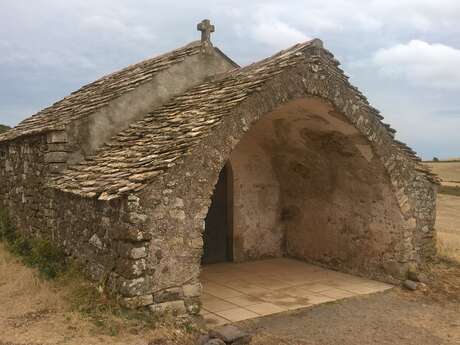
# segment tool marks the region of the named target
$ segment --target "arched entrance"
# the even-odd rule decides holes
[[[207,217],[204,240],[205,256],[202,263],[213,262],[205,260],[207,251],[212,246],[211,219],[218,217],[216,211],[221,209],[222,241],[220,262],[234,261],[236,266],[227,265],[228,271],[217,268],[205,268],[206,281],[210,281],[231,294],[250,292],[251,297],[285,310],[310,304],[309,300],[303,298],[306,284],[323,284],[330,294],[310,291],[310,298],[318,300],[352,296],[355,290],[373,292],[372,282],[340,273],[325,270],[321,267],[353,273],[372,275],[367,269],[384,261],[385,255],[393,255],[395,246],[403,242],[403,233],[397,229],[404,228],[404,221],[385,169],[366,138],[342,115],[323,99],[308,97],[287,103],[254,123],[233,150],[215,188],[212,204]],[[272,288],[278,293],[286,293],[287,304],[268,302]],[[216,297],[222,292],[214,286],[209,295]],[[231,164],[233,179],[229,182],[226,171]],[[355,289],[362,282],[368,289]],[[232,185],[230,196],[224,187]],[[340,281],[349,289],[338,288]],[[294,286],[299,295],[291,296]],[[223,272],[230,272],[226,278]],[[377,289],[383,287],[375,283]]]

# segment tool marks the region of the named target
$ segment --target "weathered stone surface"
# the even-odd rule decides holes
[[[95,247],[100,250],[102,250],[104,247],[102,242],[97,235],[98,234],[93,234],[93,236],[89,239],[89,243]]]
[[[201,295],[201,293],[202,287],[200,283],[196,283],[192,284],[187,284],[183,286],[183,292],[185,297],[197,297]]]
[[[113,233],[114,239],[121,240],[123,240],[131,242],[139,242],[146,241],[150,239],[151,239],[151,234],[140,227],[130,225],[126,228],[118,228],[114,229]]]
[[[249,344],[251,338],[250,334],[237,327],[233,325],[227,325],[218,327],[210,331],[210,337],[217,338],[223,340],[227,344],[236,344],[240,345]]]
[[[176,315],[182,315],[186,314],[186,310],[185,306],[184,301],[180,300],[181,301],[173,301],[156,304],[153,304],[149,306],[150,310],[154,313],[172,313]]]
[[[150,294],[148,293],[152,291],[152,282],[150,277],[148,276],[130,279],[127,279],[123,277],[119,276],[116,282],[115,288],[117,292],[119,292],[122,296],[131,297]]]
[[[118,252],[120,256],[132,259],[138,259],[145,258],[147,255],[147,251],[145,245],[126,242],[121,242],[118,246]]]
[[[154,299],[156,303],[160,303],[165,302],[180,300],[183,298],[183,293],[181,288],[176,287],[174,288],[170,288],[160,291],[154,293]]]
[[[187,312],[192,315],[197,315],[200,313],[202,304],[200,299],[199,297],[195,297],[193,298],[186,298],[185,300],[185,304]]]
[[[211,339],[206,342],[205,345],[224,345],[226,344],[223,340],[215,338],[213,339]]]
[[[197,345],[205,345],[210,339],[211,341],[211,336],[210,338],[209,334],[204,334],[206,335],[202,335],[198,338]]]
[[[405,280],[403,284],[404,287],[409,290],[413,291],[417,290],[418,284],[415,282],[411,280]]]
[[[116,272],[122,276],[126,278],[136,278],[141,276],[145,274],[145,271],[147,267],[146,260],[142,258],[137,260],[125,259],[119,259],[116,268]]]
[[[46,163],[64,163],[66,162],[68,157],[68,153],[66,152],[49,152],[47,153],[46,153],[44,158]]]
[[[47,142],[51,144],[62,143],[67,143],[68,139],[67,133],[64,131],[52,131],[54,132],[49,132],[47,135]]]
[[[150,295],[138,296],[130,298],[122,298],[120,299],[120,303],[123,307],[131,309],[134,309],[150,305],[154,303],[152,294],[148,294]]]

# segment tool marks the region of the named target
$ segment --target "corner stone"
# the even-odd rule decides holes
[[[197,283],[193,284],[188,284],[183,286],[183,292],[185,297],[198,297],[202,294],[201,293],[202,288],[200,283]]]
[[[149,306],[150,310],[154,313],[165,313],[170,312],[176,315],[182,315],[186,314],[186,310],[184,302],[184,301],[179,300],[181,301],[163,302],[165,303],[154,304]]]
[[[153,296],[151,295],[146,295],[144,296],[138,296],[130,298],[123,298],[120,300],[120,304],[124,307],[130,309],[134,309],[146,306],[153,304]]]

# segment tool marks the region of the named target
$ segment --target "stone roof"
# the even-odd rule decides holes
[[[309,46],[318,46],[319,40],[314,40],[302,44],[298,44],[271,57],[246,67],[230,71],[210,81],[200,84],[149,113],[142,119],[132,124],[113,138],[92,156],[64,171],[51,182],[51,186],[60,190],[73,193],[85,197],[96,197],[102,200],[111,200],[127,193],[140,191],[169,168],[175,165],[175,161],[188,153],[221,122],[222,118],[230,114],[235,107],[261,88],[263,84],[286,69],[307,59],[303,51]],[[410,160],[417,161],[416,154],[404,144],[394,141],[395,145],[399,146]],[[379,120],[383,119],[376,110],[365,101],[366,105]],[[382,124],[393,138],[394,132],[388,125]],[[326,50],[333,64],[337,67],[338,63]],[[355,88],[348,84],[364,100],[366,99]],[[340,78],[348,79],[337,69]],[[424,170],[429,178],[430,173]]]
[[[204,83],[195,87],[148,114],[145,118],[132,124],[102,147],[92,156],[65,171],[52,182],[53,187],[87,197],[97,197],[102,200],[108,200],[129,192],[138,191],[145,187],[150,181],[173,165],[175,161],[189,151],[218,124],[222,118],[270,78],[305,58],[301,50],[316,41],[310,41],[303,44],[299,44],[270,58],[244,68],[234,70],[223,75],[219,79]]]
[[[14,128],[4,133],[0,134],[0,142],[15,139],[22,136],[33,135],[48,131],[65,129],[65,126],[74,121],[88,116],[107,105],[113,100],[124,94],[149,81],[159,72],[168,68],[177,63],[183,61],[185,57],[200,53],[201,49],[201,44],[198,40],[183,47],[166,54],[135,64],[116,72],[103,77],[98,80],[83,87],[47,108],[24,120]]]

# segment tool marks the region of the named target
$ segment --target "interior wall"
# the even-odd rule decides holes
[[[367,141],[343,116],[335,111],[332,106],[318,98],[307,98],[291,102],[269,114],[254,124],[232,154],[231,159],[235,178],[234,187],[235,198],[234,215],[235,257],[241,260],[267,255],[278,256],[285,255],[334,267],[363,268],[384,262],[383,256],[394,255],[396,247],[402,242],[404,221],[385,170],[379,159],[373,155],[371,147]]]
[[[280,207],[280,187],[273,168],[270,156],[262,147],[258,135],[247,135],[240,142],[229,158],[233,173],[233,260],[237,262],[247,260],[282,256],[283,250],[283,232],[279,217]]]

